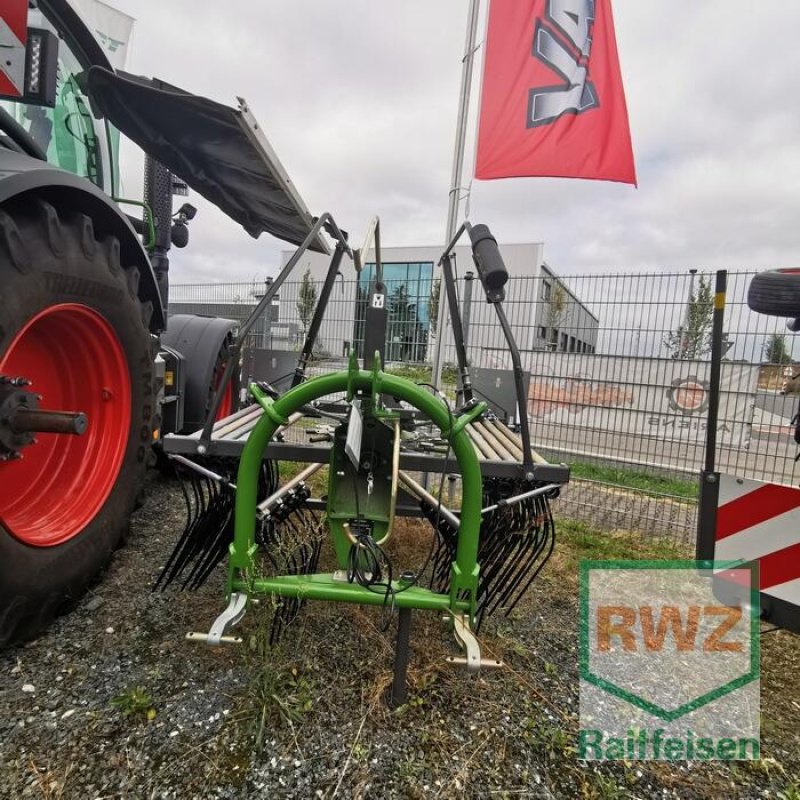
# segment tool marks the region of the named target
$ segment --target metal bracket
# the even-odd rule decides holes
[[[499,668],[504,666],[503,662],[495,659],[482,659],[480,653],[480,645],[470,627],[468,619],[464,614],[453,615],[454,635],[460,646],[465,653],[465,657],[455,657],[451,656],[446,659],[449,664],[466,666],[468,673],[476,673],[482,668]]]
[[[222,644],[239,644],[243,640],[239,637],[229,636],[224,635],[227,629],[237,624],[244,616],[248,599],[247,593],[242,592],[232,592],[227,608],[217,617],[208,634],[192,632],[186,634],[186,639],[190,641],[203,641],[210,646],[218,646]]]

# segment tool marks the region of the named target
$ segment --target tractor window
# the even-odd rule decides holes
[[[92,114],[88,98],[79,86],[79,78],[85,67],[81,63],[71,48],[68,39],[60,38],[59,44],[57,90],[56,103],[53,109],[11,101],[2,101],[2,106],[20,123],[47,154],[49,162],[78,175],[87,178],[101,188],[106,188],[103,165],[106,154],[107,143],[105,126],[102,120],[96,120]],[[50,30],[59,35],[58,31],[38,8],[29,10],[29,26]]]

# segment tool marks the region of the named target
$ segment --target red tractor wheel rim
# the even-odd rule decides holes
[[[108,321],[93,309],[77,304],[61,304],[46,308],[31,319],[16,335],[0,364],[0,374],[24,377],[32,383],[26,389],[41,396],[39,407],[45,409],[84,412],[89,420],[86,432],[79,436],[43,433],[36,434],[37,442],[24,448],[21,459],[0,464],[0,521],[10,533],[25,544],[42,547],[62,544],[80,533],[102,508],[116,483],[126,451],[131,421],[131,387],[126,356],[118,338]]]

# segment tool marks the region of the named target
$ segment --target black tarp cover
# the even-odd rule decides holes
[[[251,236],[256,237],[265,231],[284,241],[298,245],[306,238],[313,224],[312,217],[265,139],[254,134],[240,109],[235,109],[160,82],[116,74],[99,67],[93,67],[87,72],[88,92],[98,111],[140,147],[244,228]],[[310,249],[320,252],[329,252],[324,241],[319,236]]]

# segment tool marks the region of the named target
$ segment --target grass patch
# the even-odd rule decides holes
[[[697,500],[699,488],[699,481],[653,474],[640,471],[611,466],[580,462],[570,462],[571,477],[599,481],[655,494],[665,494],[693,500]]]
[[[602,560],[625,559],[658,560],[681,559],[693,557],[689,547],[685,545],[681,546],[669,540],[656,537],[645,537],[640,534],[625,532],[612,532],[602,531],[582,522],[563,519],[558,519],[556,523],[558,540],[557,551],[564,559],[567,566],[575,566],[582,560]]]
[[[412,364],[391,363],[386,366],[385,371],[390,374],[405,378],[416,383],[430,383],[432,379],[432,368],[424,365]],[[457,380],[457,371],[455,366],[451,364],[444,364],[442,370],[442,383],[444,389],[453,388],[454,390]]]

